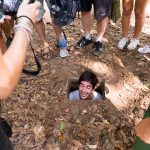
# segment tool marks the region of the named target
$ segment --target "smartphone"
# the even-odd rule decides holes
[[[5,19],[5,15],[0,11],[0,21],[3,21]]]

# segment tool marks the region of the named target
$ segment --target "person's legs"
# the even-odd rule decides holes
[[[133,9],[133,5],[134,1],[132,0],[123,0],[122,3],[123,3],[123,7],[122,20],[122,27],[123,37],[128,37],[128,33],[130,21],[131,14]]]
[[[128,34],[130,22],[130,19],[133,8],[134,2],[134,0],[122,0],[122,5],[123,9],[122,16],[122,37],[119,42],[117,46],[119,49],[123,50],[126,45],[128,41]]]
[[[136,0],[135,3],[135,32],[133,37],[136,39],[139,39],[139,37],[143,27],[145,18],[145,12],[146,6],[148,2],[148,0]]]
[[[53,23],[53,27],[56,35],[56,37],[58,41],[58,45],[60,49],[60,55],[62,58],[68,56],[69,54],[69,52],[67,50],[67,41],[65,33],[64,34],[63,30],[61,26],[58,26]]]
[[[95,18],[97,21],[97,34],[96,41],[100,41],[102,42],[103,35],[104,35],[108,22],[108,16],[110,11],[112,0],[104,0],[106,1],[100,0],[94,0],[94,14]]]
[[[99,53],[102,52],[103,48],[102,45],[102,39],[107,27],[108,23],[108,17],[111,6],[111,2],[113,1],[109,0],[104,0],[106,1],[100,0],[94,0],[94,14],[95,18],[97,21],[97,34],[96,41],[93,46],[93,54],[97,55],[101,54]]]
[[[97,36],[96,41],[101,41],[102,43],[102,39],[107,27],[108,21],[108,17],[103,18],[105,19],[99,20],[97,22]]]
[[[90,38],[91,24],[91,15],[90,11],[82,11],[81,14],[82,18],[82,22],[84,33],[85,38],[88,39]]]
[[[43,16],[45,12],[44,5],[44,0],[38,0],[41,4],[41,6],[39,10],[40,12],[38,18],[38,20],[35,24],[35,28],[39,36],[43,43],[44,48],[42,50],[42,57],[47,60],[50,58],[50,49],[49,44],[47,38],[45,34],[45,26],[43,20]]]
[[[49,59],[50,57],[49,52],[50,54],[50,50],[48,41],[45,34],[45,26],[43,20],[41,19],[40,21],[36,22],[35,27],[36,30],[39,36],[43,43],[44,47],[42,50],[42,57],[45,59]]]
[[[90,35],[91,27],[91,11],[90,13],[92,6],[92,2],[93,4],[92,0],[84,1],[86,0],[81,0],[81,9],[82,23],[84,34],[84,36],[77,42],[76,47],[77,48],[81,48],[83,46],[90,44],[92,41],[92,39]]]
[[[105,18],[101,20],[97,20],[97,35],[95,43],[94,41],[93,50],[92,51],[94,55],[98,55],[103,51],[102,40],[104,33],[105,33],[108,22],[108,17],[105,17]]]
[[[130,50],[132,50],[136,49],[139,43],[139,37],[142,30],[144,24],[145,14],[145,10],[148,0],[136,0],[135,3],[135,30],[133,38],[131,39],[129,44],[127,48]]]
[[[58,26],[53,23],[53,27],[56,35],[57,40],[61,40],[59,39],[64,38],[63,31],[62,27],[60,26]]]
[[[55,25],[53,19],[54,21],[54,16],[51,9],[51,5],[49,1],[50,0],[45,0],[49,9],[50,15],[52,19],[52,22],[53,26],[56,36],[58,43],[58,45],[60,49],[60,55],[62,58],[68,56],[69,54],[69,52],[67,50],[67,39],[65,34],[61,26],[59,26]],[[60,1],[58,1],[56,0],[57,4],[60,5]]]
[[[45,48],[49,46],[48,41],[45,34],[45,26],[43,20],[39,20],[41,21],[38,21],[35,25],[36,30],[38,34],[44,45],[44,49]],[[48,51],[47,52],[46,48],[44,52],[47,53]]]

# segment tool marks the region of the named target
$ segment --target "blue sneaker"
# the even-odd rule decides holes
[[[62,39],[58,41],[58,44],[60,48],[60,57],[65,58],[63,57],[69,56],[69,52],[67,50],[67,40],[64,38],[62,38]]]

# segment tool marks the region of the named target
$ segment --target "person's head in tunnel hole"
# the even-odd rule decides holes
[[[69,95],[69,99],[74,100],[79,100],[77,99],[86,100],[101,100],[103,99],[102,95],[98,92],[95,91],[96,86],[98,83],[98,81],[97,76],[91,71],[87,70],[83,72],[80,76],[78,82],[78,90],[76,90],[70,93]]]

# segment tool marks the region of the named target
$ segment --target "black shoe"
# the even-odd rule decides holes
[[[93,48],[93,52],[91,52],[95,55],[99,56],[100,54],[103,50],[102,42],[98,41],[99,42],[94,42]]]
[[[90,40],[85,38],[86,37],[82,37],[77,43],[75,47],[78,48],[82,48],[80,47],[88,45],[93,42],[92,37]]]

